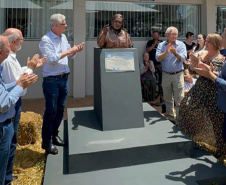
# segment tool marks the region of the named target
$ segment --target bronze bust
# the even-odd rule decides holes
[[[132,48],[133,46],[132,40],[131,39],[128,33],[122,29],[123,19],[122,15],[120,14],[115,14],[111,19],[111,26],[107,25],[104,26],[103,30],[99,33],[97,41],[98,46],[101,48]]]

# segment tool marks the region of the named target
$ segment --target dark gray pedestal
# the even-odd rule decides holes
[[[108,130],[112,130],[134,128],[144,127],[143,115],[141,90],[140,81],[139,64],[136,49],[105,49],[95,48],[94,51],[94,109],[100,123],[104,131]],[[105,53],[110,52],[114,53],[119,52],[132,52],[134,56],[135,71],[117,72],[106,72],[105,67]]]
[[[71,108],[67,110],[68,119],[68,123],[64,125],[64,138],[68,145],[63,147],[57,147],[59,151],[59,155],[48,155],[46,165],[43,185],[114,185],[209,185],[216,182],[222,185],[223,179],[226,173],[226,168],[213,157],[202,150],[194,150],[191,141],[184,135],[180,132],[179,128],[175,126],[169,121],[162,117],[156,110],[146,103],[143,104],[144,121],[145,127],[132,129],[127,129],[107,131],[102,131],[94,113],[93,107]],[[60,138],[63,134],[63,124],[61,124],[60,131]],[[65,172],[64,168],[69,169]],[[78,130],[75,129],[78,125]]]

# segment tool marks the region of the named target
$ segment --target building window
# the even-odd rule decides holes
[[[68,27],[65,33],[68,37],[69,41],[73,39],[73,0],[58,0],[56,1],[48,0],[2,0],[0,2],[0,32],[2,33],[8,28],[12,27],[20,29],[22,31],[24,38],[29,39],[39,39],[50,30],[49,20],[51,15],[55,13],[60,13],[65,15]]]
[[[216,9],[217,9],[216,12],[216,30],[220,35],[223,31],[225,27],[226,29],[226,6],[217,6]]]
[[[196,36],[200,31],[200,5],[195,5],[167,4],[142,3],[124,2],[115,2],[93,1],[87,1],[86,3],[87,35],[86,33],[87,38],[94,38],[98,36],[98,34],[105,24],[110,24],[110,19],[114,14],[119,13],[123,15],[124,19],[124,27],[132,37],[151,37],[153,30],[158,30],[163,37],[167,27],[174,26],[178,28],[180,38],[181,37],[185,37],[186,32],[189,31],[193,32]]]

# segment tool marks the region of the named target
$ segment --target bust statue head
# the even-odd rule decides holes
[[[129,48],[133,47],[133,44],[131,39],[128,33],[124,30],[122,30],[123,20],[123,18],[121,14],[115,14],[111,19],[111,26],[108,25],[110,24],[105,25],[103,29],[100,32],[98,36],[97,43],[100,48]]]
[[[119,31],[122,29],[123,19],[122,15],[120,14],[115,14],[111,19],[111,25],[114,30]]]

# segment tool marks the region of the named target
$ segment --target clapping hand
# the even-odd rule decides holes
[[[38,60],[36,68],[40,67],[47,61],[47,57],[44,57]]]
[[[31,60],[30,57],[28,57],[27,62],[27,67],[33,70],[36,68],[40,67],[47,61],[47,57],[44,57],[40,59],[39,55],[37,54],[35,54],[32,58]]]
[[[154,42],[154,45],[158,45],[160,42],[160,41],[156,39]]]
[[[28,75],[27,73],[23,73],[20,77],[18,81],[17,80],[17,85],[21,86],[23,89],[27,88],[37,81],[38,77],[36,74],[32,74]]]
[[[171,45],[170,52],[175,55],[176,55],[177,51],[176,50],[177,46],[175,44],[175,49],[172,45],[171,43]]]
[[[195,56],[194,52],[190,52],[189,57],[191,61],[191,63],[192,63],[196,66],[197,66],[199,62],[199,58],[196,56]]]
[[[202,63],[204,62],[199,62],[198,66],[196,67],[194,67],[194,71],[198,74],[207,78],[208,78],[213,69],[213,66],[211,62],[210,66],[206,64]]]
[[[194,70],[194,67],[197,67],[200,62],[198,57],[196,56],[195,56],[194,52],[190,52],[189,57],[191,62],[190,69],[193,70]]]
[[[172,44],[173,43],[169,43],[167,46],[167,50],[166,48],[167,53],[171,52],[172,54],[176,55],[177,51],[176,53],[176,46],[175,44],[175,49]]]
[[[149,62],[145,62],[145,67],[147,71],[150,66],[150,63]]]
[[[167,53],[171,52],[171,50],[172,44],[170,43],[168,44],[166,49]]]
[[[74,45],[70,50],[70,56],[72,56],[76,54],[77,52],[81,52],[82,51],[84,46],[84,42],[82,42],[82,43],[78,45]]]
[[[32,58],[31,60],[30,57],[28,57],[27,62],[27,67],[33,70],[36,68],[39,58],[39,55],[37,54],[35,54]]]
[[[77,52],[81,52],[82,51],[84,46],[84,42],[80,43],[82,44],[77,45]]]

